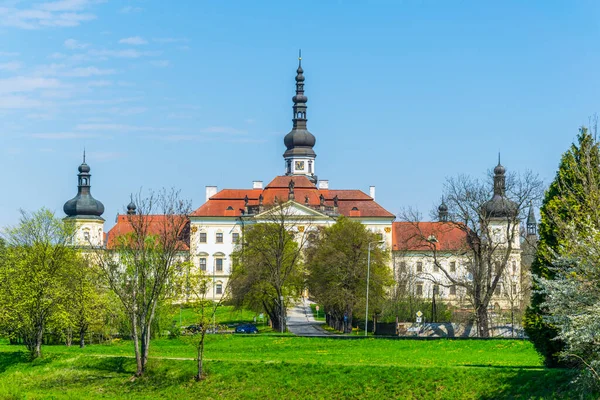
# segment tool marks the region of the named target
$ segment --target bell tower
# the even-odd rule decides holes
[[[303,175],[308,177],[313,183],[317,183],[317,177],[315,173],[315,161],[316,155],[313,149],[316,142],[314,135],[307,130],[307,98],[304,94],[304,84],[305,78],[303,74],[303,69],[301,65],[302,58],[300,51],[296,79],[296,93],[292,99],[294,103],[293,108],[293,125],[292,130],[284,137],[284,143],[287,149],[284,154],[286,175]]]

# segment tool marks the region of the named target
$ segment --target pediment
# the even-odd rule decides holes
[[[254,220],[267,220],[278,219],[283,214],[286,218],[294,220],[319,219],[331,219],[331,216],[292,200],[290,200],[285,203],[266,210],[261,213],[254,216]]]

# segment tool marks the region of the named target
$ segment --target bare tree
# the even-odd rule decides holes
[[[158,304],[170,296],[175,297],[181,288],[181,271],[189,256],[189,223],[188,216],[191,210],[191,203],[180,199],[179,191],[162,189],[159,193],[151,192],[146,198],[139,194],[132,200],[138,208],[136,213],[128,212],[115,237],[109,238],[108,249],[97,251],[97,257],[110,287],[121,301],[129,318],[137,365],[136,376],[140,376],[145,372],[150,344],[152,322]]]
[[[543,184],[536,174],[530,173],[505,175],[505,168],[499,163],[494,170],[493,186],[488,179],[484,181],[463,175],[446,180],[444,197],[448,211],[448,218],[436,226],[434,231],[422,229],[420,219],[414,212],[405,212],[400,217],[414,226],[413,235],[407,239],[421,246],[423,253],[428,255],[437,269],[441,272],[442,280],[436,275],[429,275],[427,278],[445,286],[454,286],[464,290],[473,307],[479,336],[489,338],[489,305],[507,267],[519,257],[521,236],[520,221],[525,216],[527,208],[531,202],[538,204],[543,192]],[[452,243],[451,253],[440,244],[439,236],[444,235],[444,230],[459,230],[462,234],[460,240]],[[460,271],[452,271],[446,261],[450,253],[465,259]]]

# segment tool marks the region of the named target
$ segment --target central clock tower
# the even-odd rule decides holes
[[[293,129],[284,137],[284,143],[287,149],[283,155],[285,161],[286,175],[303,175],[308,177],[313,183],[317,183],[317,177],[315,173],[315,161],[316,155],[313,149],[316,142],[314,135],[307,130],[307,119],[306,115],[307,109],[307,98],[304,94],[304,79],[303,70],[301,64],[301,57],[300,55],[296,78],[296,94],[292,99],[294,103],[293,108]]]

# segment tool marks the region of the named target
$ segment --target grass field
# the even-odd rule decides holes
[[[151,344],[149,370],[145,377],[131,381],[135,366],[130,342],[89,346],[84,349],[55,346],[44,346],[44,358],[30,363],[20,347],[0,343],[0,398],[19,399],[144,398],[253,398],[268,399],[291,398],[324,398],[483,399],[517,399],[576,398],[569,385],[573,372],[566,370],[549,370],[542,368],[540,360],[530,343],[522,341],[492,340],[488,341],[459,341],[447,340],[425,341],[377,339],[350,340],[252,335],[247,336],[215,335],[208,338],[206,353],[208,378],[202,382],[194,382],[194,348],[189,338],[156,340]]]

